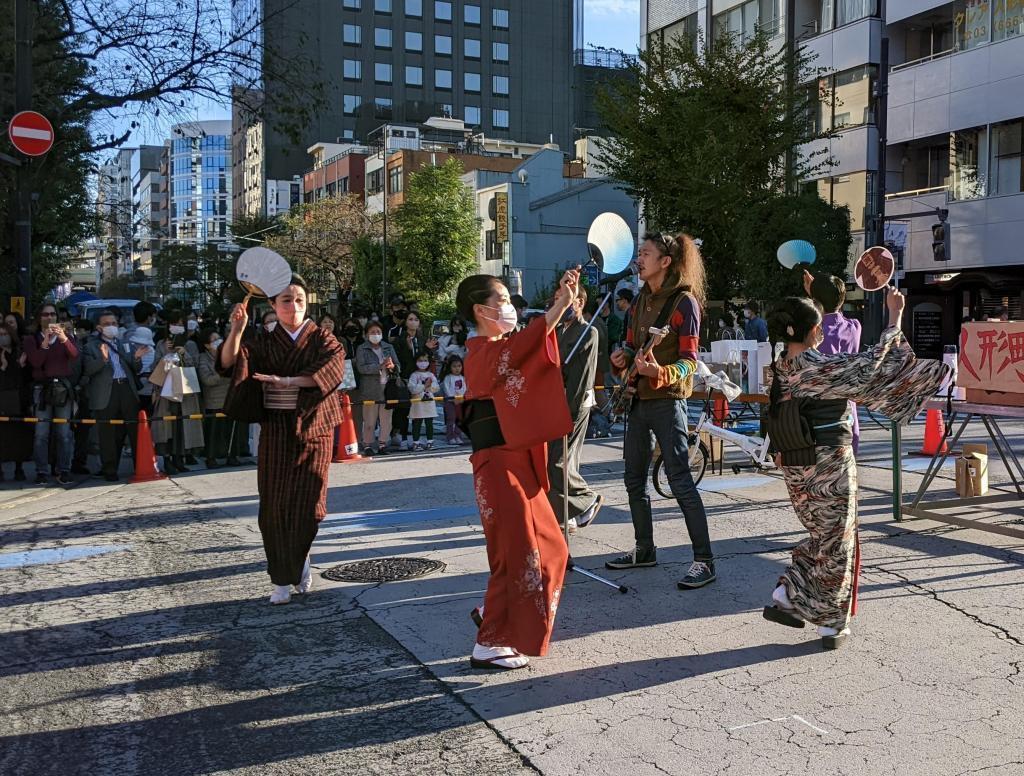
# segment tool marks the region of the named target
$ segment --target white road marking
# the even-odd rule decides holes
[[[790,719],[792,719],[802,724],[823,735],[830,735],[827,731],[809,722],[801,716],[795,714],[779,718],[767,719],[728,728],[729,732],[737,731],[775,722],[781,722]]]
[[[828,731],[816,726],[799,716],[794,714],[791,718],[797,721],[824,735],[829,735]]]

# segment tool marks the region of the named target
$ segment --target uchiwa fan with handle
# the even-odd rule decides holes
[[[247,304],[250,297],[271,298],[283,292],[291,282],[292,272],[290,265],[280,254],[262,246],[247,249],[239,257],[236,264],[236,276],[241,286],[245,289],[247,296],[243,304]]]

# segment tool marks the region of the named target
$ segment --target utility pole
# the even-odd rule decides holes
[[[22,158],[16,172],[16,185],[13,245],[16,264],[18,295],[26,298],[25,313],[28,318],[32,296],[31,253],[32,249],[31,230],[31,193],[32,177],[30,173],[30,159]],[[32,78],[33,4],[28,0],[15,0],[15,113],[32,109]]]
[[[875,120],[878,139],[877,144],[877,165],[875,175],[874,199],[872,208],[873,218],[870,238],[872,246],[883,246],[885,242],[885,219],[887,156],[887,103],[889,68],[889,41],[886,22],[886,0],[881,0],[879,7],[881,18],[881,32],[879,72],[876,85]],[[882,292],[868,292],[867,309],[868,341],[877,341],[883,329],[883,299]]]

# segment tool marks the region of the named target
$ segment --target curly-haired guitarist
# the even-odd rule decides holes
[[[686,399],[691,395],[698,351],[701,310],[705,294],[705,269],[699,250],[691,237],[653,233],[645,235],[637,258],[638,273],[645,285],[632,304],[627,318],[625,347],[610,356],[614,369],[635,374],[635,393],[629,413],[624,444],[626,486],[635,535],[635,549],[605,564],[608,568],[619,569],[656,566],[656,558],[648,478],[652,455],[651,434],[660,445],[671,490],[684,516],[694,554],[694,562],[678,585],[681,590],[702,587],[716,578],[705,510],[688,465]],[[646,349],[649,329],[669,327],[669,335]]]

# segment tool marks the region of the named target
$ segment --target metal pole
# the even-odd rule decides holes
[[[887,103],[889,68],[889,41],[886,25],[886,2],[881,0],[879,5],[881,17],[882,35],[880,43],[880,52],[879,73],[876,88],[875,119],[878,138],[873,211],[874,218],[873,227],[872,244],[880,246],[885,243],[885,207],[887,156]],[[874,292],[869,294],[869,319],[872,338],[877,339],[883,329],[883,292]]]
[[[18,295],[26,297],[26,318],[31,311],[32,293],[31,265],[32,261],[31,190],[32,181],[29,168],[29,159],[22,160],[16,172],[16,203],[14,223],[14,253],[16,264]],[[29,0],[15,0],[15,112],[32,109],[32,73],[33,5]]]

